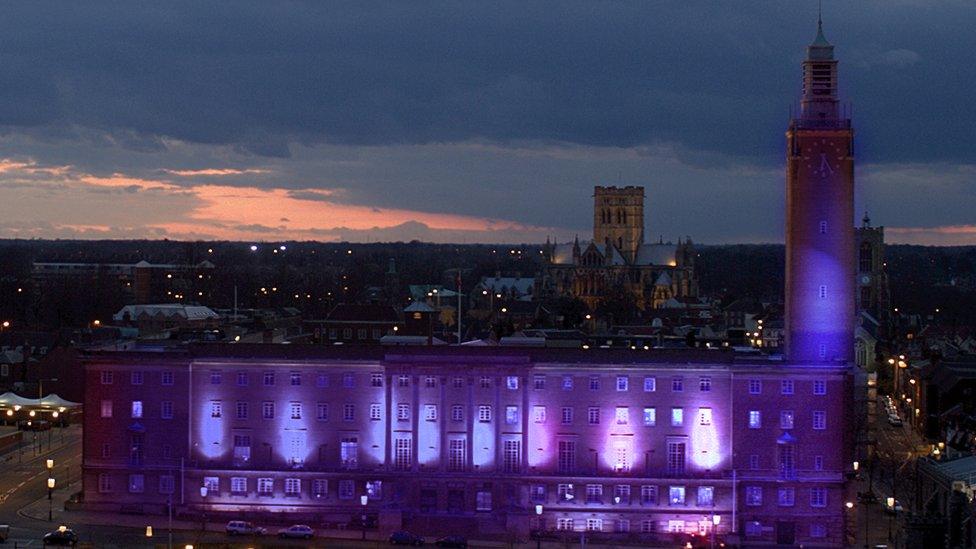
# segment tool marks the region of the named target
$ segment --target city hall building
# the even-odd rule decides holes
[[[749,545],[843,546],[845,533],[844,481],[854,458],[850,415],[854,322],[853,129],[839,108],[834,50],[819,29],[803,63],[803,92],[799,110],[787,129],[786,346],[784,357],[747,356],[716,350],[664,351],[634,345],[635,350],[476,348],[463,347],[331,348],[284,345],[194,345],[179,351],[90,353],[85,365],[84,500],[89,507],[163,512],[170,502],[178,510],[236,519],[288,513],[316,525],[346,521],[360,512],[362,495],[383,532],[402,527],[422,532],[523,537],[538,531],[609,540],[628,538],[647,542],[704,533]]]

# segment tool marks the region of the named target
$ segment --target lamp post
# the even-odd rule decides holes
[[[717,533],[718,527],[721,521],[721,516],[717,514],[713,514],[712,519],[712,523],[713,527],[712,528],[711,545],[712,549],[714,549],[716,543]]]
[[[361,495],[360,501],[362,508],[361,518],[362,530],[362,541],[366,541],[366,529],[367,513],[368,495]]]
[[[49,515],[48,520],[51,521],[53,520],[53,500],[52,496],[53,490],[55,486],[55,478],[48,478],[47,481],[48,492],[49,508]]]
[[[202,505],[202,530],[205,535],[206,529],[206,509],[205,505]],[[206,497],[208,494],[208,487],[205,485],[200,487],[199,491],[201,498],[202,502],[204,502]]]
[[[145,537],[148,538],[152,538],[153,536],[153,529],[151,525],[147,525],[145,531]]]
[[[892,517],[895,512],[895,501],[896,501],[894,497],[887,497],[886,502],[888,508],[890,512],[888,522],[888,540],[891,541],[892,539]]]
[[[536,537],[537,543],[537,549],[541,549],[542,523],[543,504],[536,504],[535,507],[535,512],[537,519]]]

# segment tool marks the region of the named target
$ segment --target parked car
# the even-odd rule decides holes
[[[48,533],[43,536],[43,545],[75,546],[79,540],[78,536],[71,529],[65,528],[60,528]]]
[[[229,521],[226,526],[225,530],[228,535],[263,535],[267,534],[267,530],[264,527],[256,526],[249,521]]]
[[[439,547],[444,547],[460,549],[467,549],[468,543],[465,537],[455,535],[453,536],[447,536],[439,538],[435,541],[435,545]]]
[[[390,536],[389,541],[392,545],[401,545],[420,546],[424,545],[424,538],[406,531],[396,531]]]
[[[901,426],[902,424],[902,420],[896,415],[893,414],[888,416],[888,423],[894,426]]]
[[[886,513],[895,515],[899,514],[903,512],[903,508],[901,504],[896,499],[893,506],[889,506],[886,498],[883,504],[884,510]]]
[[[281,538],[304,539],[310,539],[314,536],[314,532],[310,526],[304,525],[292,525],[285,529],[278,530],[278,537]]]

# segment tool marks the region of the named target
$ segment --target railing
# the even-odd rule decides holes
[[[800,129],[847,129],[851,127],[851,119],[827,119],[804,118],[800,119],[793,119],[790,127]]]

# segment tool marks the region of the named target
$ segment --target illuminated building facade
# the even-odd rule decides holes
[[[163,512],[170,497],[178,509],[201,509],[233,516],[288,512],[327,522],[346,521],[357,511],[361,494],[369,496],[383,526],[430,529],[431,518],[451,517],[452,528],[471,534],[527,533],[540,527],[534,506],[542,504],[541,526],[546,530],[590,531],[596,537],[651,539],[682,533],[710,533],[713,515],[721,516],[718,534],[760,538],[790,533],[799,542],[840,544],[843,456],[837,432],[843,422],[847,370],[830,366],[795,368],[766,360],[743,362],[726,352],[617,351],[483,348],[340,348],[226,345],[163,353],[113,352],[90,354],[86,366],[84,485],[86,506],[111,509],[138,504],[146,512]],[[198,487],[208,486],[208,496],[201,498]]]

